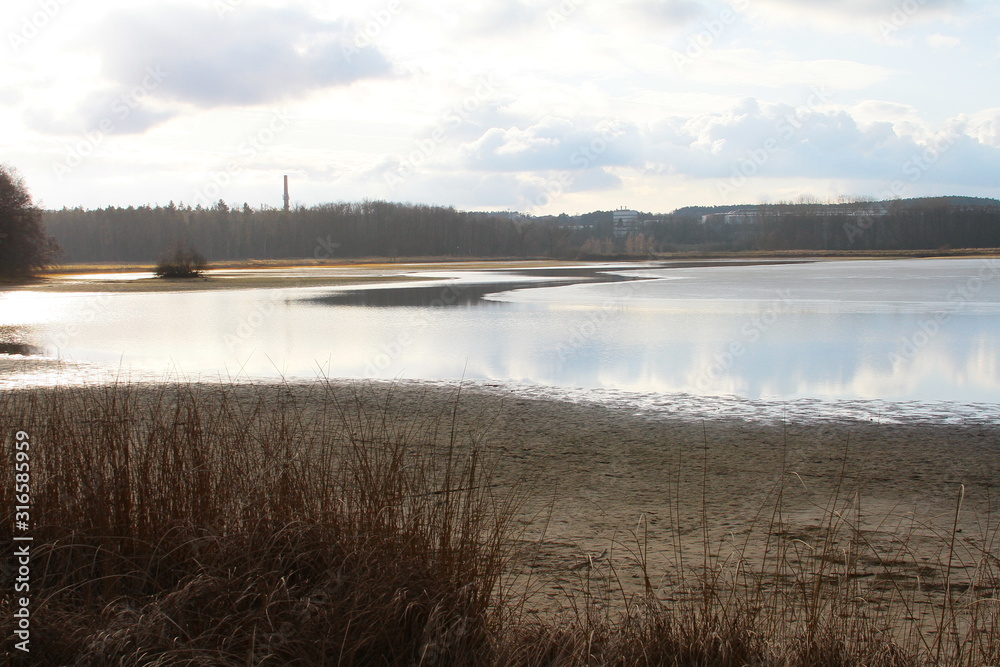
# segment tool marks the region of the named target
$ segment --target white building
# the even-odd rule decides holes
[[[613,211],[613,233],[615,237],[624,237],[631,233],[638,231],[639,226],[638,215],[638,211],[627,209],[623,208]]]

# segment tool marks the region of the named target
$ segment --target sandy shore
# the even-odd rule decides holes
[[[48,292],[140,292],[195,291],[235,289],[265,289],[311,287],[350,287],[427,279],[417,273],[432,271],[533,269],[576,264],[549,260],[445,261],[395,262],[375,260],[337,263],[302,260],[213,263],[201,277],[167,279],[136,276],[153,272],[155,266],[142,264],[120,265],[67,265],[40,275],[36,279],[22,283],[2,285],[3,289]]]
[[[610,256],[589,261],[546,259],[488,258],[370,258],[323,260],[299,259],[213,261],[203,277],[190,279],[135,278],[135,274],[152,272],[156,265],[147,263],[78,263],[54,267],[28,282],[0,285],[3,290],[27,290],[47,292],[145,292],[294,287],[352,286],[415,279],[414,274],[429,271],[484,270],[532,270],[606,264],[641,264],[652,262],[664,265],[696,265],[700,263],[715,264],[722,262],[761,263],[795,261],[827,261],[873,259],[947,257],[958,258],[998,256],[997,248],[941,251],[845,251],[841,252],[795,251],[692,253],[673,253],[640,260]],[[311,274],[288,274],[301,269],[315,269]],[[96,274],[114,274],[112,277],[94,278]]]
[[[780,542],[789,567],[807,569],[826,557],[830,575],[861,578],[875,590],[906,592],[931,599],[944,591],[946,562],[952,561],[950,585],[956,591],[967,589],[984,559],[1000,563],[996,533],[1000,504],[1000,427],[984,425],[889,425],[852,421],[774,424],[724,418],[708,421],[640,417],[625,409],[528,398],[501,387],[463,388],[455,409],[456,387],[418,384],[335,384],[327,394],[314,383],[284,385],[248,385],[236,390],[249,399],[263,392],[265,402],[291,396],[304,411],[328,414],[332,396],[343,406],[355,405],[353,396],[362,389],[371,401],[386,402],[393,423],[440,421],[442,438],[454,428],[462,441],[475,440],[491,455],[497,494],[514,488],[524,499],[515,534],[516,555],[508,585],[533,591],[526,609],[542,611],[567,607],[574,591],[590,590],[613,574],[628,595],[643,592],[646,583],[634,554],[644,550],[650,589],[662,598],[675,594],[682,571],[693,572],[703,561],[705,544],[715,562],[761,570]],[[953,552],[948,541],[956,521],[958,530]]]
[[[352,406],[352,396],[362,387],[371,400],[387,402],[389,415],[398,423],[438,420],[466,440],[481,444],[493,458],[497,493],[514,488],[524,499],[515,539],[518,549],[508,584],[516,591],[526,587],[533,592],[526,608],[551,611],[572,605],[571,595],[610,583],[630,594],[641,594],[646,584],[635,554],[644,551],[650,588],[662,598],[676,594],[680,580],[700,568],[707,543],[710,558],[731,568],[738,562],[748,571],[767,569],[779,552],[790,580],[814,571],[823,560],[824,576],[854,578],[875,592],[912,596],[928,604],[914,615],[932,617],[943,593],[949,560],[951,591],[968,590],[985,559],[1000,565],[997,531],[1000,503],[1000,427],[986,425],[880,424],[861,421],[766,423],[735,419],[702,420],[638,416],[623,408],[524,397],[504,387],[463,387],[456,406],[456,386],[346,382],[332,386],[342,405]],[[322,408],[315,385],[265,387],[264,392],[291,392],[306,410]],[[958,528],[953,552],[949,540],[954,525]]]
[[[941,590],[943,565],[960,495],[964,487],[953,565],[953,585],[968,584],[979,561],[1000,555],[995,539],[1000,507],[1000,427],[976,425],[884,425],[857,421],[774,424],[723,419],[710,421],[660,420],[634,415],[626,409],[522,398],[511,392],[464,389],[460,400],[459,427],[469,432],[488,427],[485,441],[496,454],[498,480],[530,488],[523,518],[521,574],[536,572],[542,593],[561,605],[565,590],[587,585],[583,573],[608,559],[588,560],[608,549],[626,588],[638,593],[643,587],[633,556],[642,542],[652,586],[665,595],[678,579],[678,562],[701,564],[706,542],[712,556],[723,562],[738,555],[752,568],[780,536],[802,547],[801,561],[818,556],[828,533],[845,549],[852,549],[851,564],[856,576],[909,589]],[[404,413],[419,401],[423,411],[444,409],[454,392],[395,387],[396,404]]]

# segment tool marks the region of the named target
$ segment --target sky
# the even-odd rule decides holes
[[[994,0],[456,0],[355,0],[348,4],[301,0],[5,0],[0,58],[0,161],[19,170],[38,204],[46,208],[168,204],[282,206],[282,177],[288,174],[293,205],[378,199],[540,215],[626,208],[665,213],[683,206],[948,195],[1000,197],[1000,4]]]

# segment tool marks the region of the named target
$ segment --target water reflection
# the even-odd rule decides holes
[[[983,260],[906,260],[887,262],[842,261],[795,264],[643,267],[447,272],[438,281],[357,289],[309,288],[163,293],[67,294],[17,292],[0,295],[0,323],[30,328],[30,339],[3,342],[45,348],[49,354],[93,368],[127,369],[134,374],[223,377],[312,378],[321,373],[338,378],[464,379],[665,395],[721,396],[730,394],[747,398],[939,400],[1000,404],[1000,279],[982,280]],[[956,287],[971,284],[977,288],[956,301]]]

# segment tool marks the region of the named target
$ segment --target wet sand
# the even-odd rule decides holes
[[[622,408],[525,397],[502,387],[463,387],[459,396],[455,385],[342,383],[332,387],[345,406],[359,389],[375,401],[387,401],[392,418],[401,423],[438,419],[465,439],[477,441],[492,457],[497,494],[514,488],[524,501],[517,523],[516,550],[508,585],[512,591],[531,590],[526,610],[553,611],[570,608],[573,596],[611,582],[628,596],[644,593],[646,583],[635,554],[644,551],[650,591],[662,598],[676,595],[680,581],[701,567],[706,544],[712,560],[759,572],[779,551],[789,573],[811,573],[824,560],[824,576],[853,578],[873,590],[925,600],[929,606],[915,615],[932,615],[945,586],[945,569],[951,560],[951,590],[966,591],[984,565],[1000,565],[997,527],[1000,509],[1000,427],[983,424],[885,424],[857,421],[810,421],[779,423],[722,418],[711,420],[686,419],[682,413],[663,420]],[[306,383],[278,389],[298,396],[306,410],[319,394]],[[949,548],[953,525],[957,528],[954,552]]]
[[[677,595],[679,584],[701,566],[707,544],[710,558],[728,568],[740,561],[748,572],[765,569],[765,553],[773,556],[779,542],[786,549],[782,556],[791,571],[808,570],[827,558],[829,577],[849,576],[876,590],[927,597],[932,608],[944,590],[946,562],[952,561],[950,585],[954,591],[967,590],[984,562],[995,570],[1000,552],[996,536],[1000,505],[1000,427],[980,424],[883,424],[855,421],[769,422],[722,418],[710,420],[640,416],[625,408],[525,397],[502,387],[444,385],[331,382],[328,392],[315,383],[240,386],[236,392],[247,400],[292,398],[306,414],[329,415],[332,398],[350,411],[360,391],[370,405],[386,404],[393,424],[439,422],[443,438],[454,428],[461,441],[474,441],[486,450],[494,467],[495,493],[515,492],[524,500],[515,525],[509,591],[530,593],[523,606],[526,611],[557,611],[572,606],[573,596],[612,581],[621,592],[610,603],[648,591],[662,598]],[[635,554],[644,551],[648,585]],[[954,552],[948,538],[957,526]]]
[[[774,423],[721,419],[709,421],[685,420],[682,415],[666,421],[633,414],[626,409],[518,397],[514,392],[467,390],[463,390],[459,418],[466,429],[489,424],[487,442],[497,455],[497,477],[504,483],[520,482],[529,490],[524,516],[522,573],[532,570],[545,579],[550,597],[561,597],[552,586],[577,587],[594,562],[587,558],[608,550],[633,593],[642,590],[632,555],[642,541],[653,587],[663,592],[676,582],[678,561],[701,564],[704,543],[720,561],[738,554],[751,565],[762,562],[768,536],[800,541],[805,550],[820,548],[832,525],[840,542],[854,541],[856,575],[937,587],[960,494],[964,496],[959,514],[954,577],[969,580],[975,562],[1000,555],[995,538],[1000,511],[1000,427],[985,425],[880,424],[861,421]],[[420,396],[425,409],[454,395],[441,389],[426,395],[416,388],[394,389],[401,410]],[[831,525],[831,511],[843,518]]]

